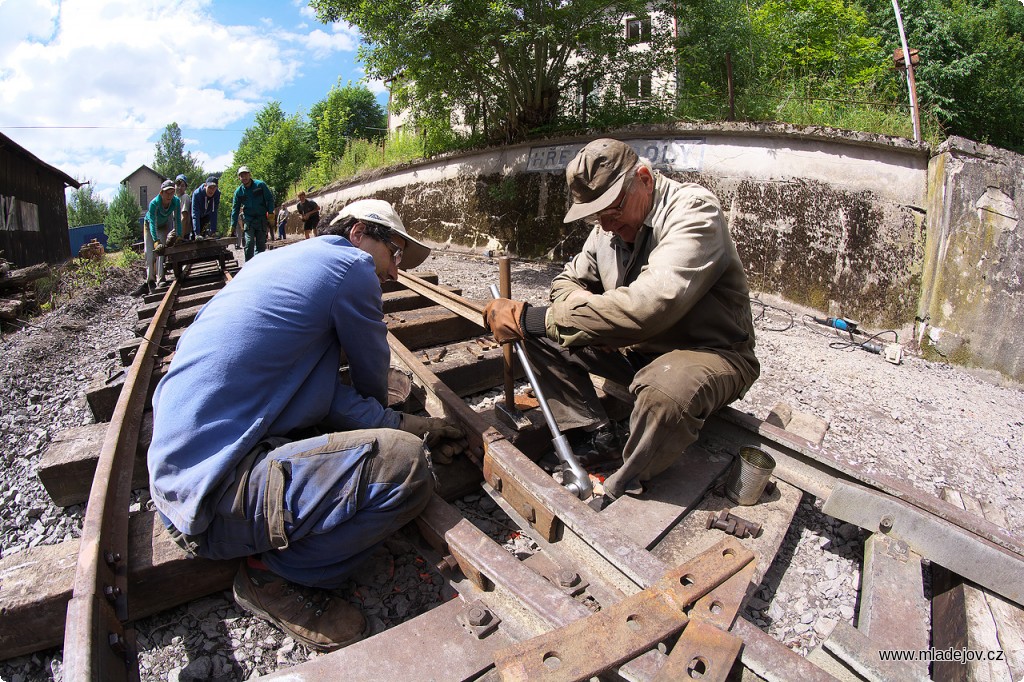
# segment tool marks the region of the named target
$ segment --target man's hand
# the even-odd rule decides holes
[[[154,252],[159,255],[163,253],[165,248],[164,243],[160,241],[156,241],[153,248]]]
[[[177,236],[175,232],[170,232],[166,239],[166,246],[169,247],[173,246],[177,240]]]
[[[443,418],[424,417],[403,413],[399,427],[400,429],[423,439],[425,445],[431,449],[431,456],[436,463],[449,464],[454,456],[464,451],[468,445],[462,428]]]
[[[521,325],[523,314],[528,304],[521,301],[500,298],[491,300],[484,309],[483,321],[485,328],[492,332],[497,342],[502,343],[516,342],[526,337]]]

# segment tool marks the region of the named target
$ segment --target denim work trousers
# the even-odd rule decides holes
[[[254,218],[244,217],[244,261],[250,260],[255,254],[264,252],[266,249],[268,226],[265,216]]]
[[[199,542],[199,555],[218,560],[258,555],[271,571],[290,581],[314,587],[335,588],[356,568],[369,550],[417,516],[427,504],[435,488],[419,438],[395,429],[373,429],[333,433],[293,442],[278,438],[265,440],[247,456],[237,468],[235,482],[218,501],[214,520]]]
[[[543,369],[536,374],[560,429],[597,426],[609,422],[589,375],[594,374],[627,386],[634,399],[630,422],[630,434],[623,450],[623,466],[604,482],[606,494],[619,498],[634,482],[648,480],[665,470],[696,440],[705,421],[712,413],[739,398],[751,385],[730,362],[714,352],[701,350],[678,350],[632,363],[622,353],[604,351],[591,347],[566,349],[545,338],[530,338],[526,349],[534,366]]]

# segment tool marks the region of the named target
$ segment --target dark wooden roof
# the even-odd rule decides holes
[[[13,153],[26,159],[40,166],[59,178],[63,180],[64,184],[77,188],[81,187],[81,183],[57,168],[43,161],[14,141],[2,133],[0,133],[0,148],[5,148],[9,150]]]

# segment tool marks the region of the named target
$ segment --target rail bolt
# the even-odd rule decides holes
[[[470,608],[467,614],[467,622],[473,626],[481,626],[486,624],[490,619],[490,614],[488,610],[479,606],[475,606]]]
[[[889,515],[884,515],[881,519],[879,523],[879,528],[882,532],[887,533],[892,529],[894,522],[893,518]]]
[[[105,585],[104,588],[104,594],[110,602],[114,602],[121,594],[121,590],[117,586],[109,585]]]
[[[557,576],[558,583],[562,587],[571,587],[575,585],[579,582],[579,575],[574,571],[570,569],[563,569],[558,571]]]

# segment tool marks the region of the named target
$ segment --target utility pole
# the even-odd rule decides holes
[[[921,142],[921,131],[913,64],[913,57],[907,43],[898,0],[892,0],[903,52],[903,59],[907,74],[907,79],[913,127],[914,142]]]

